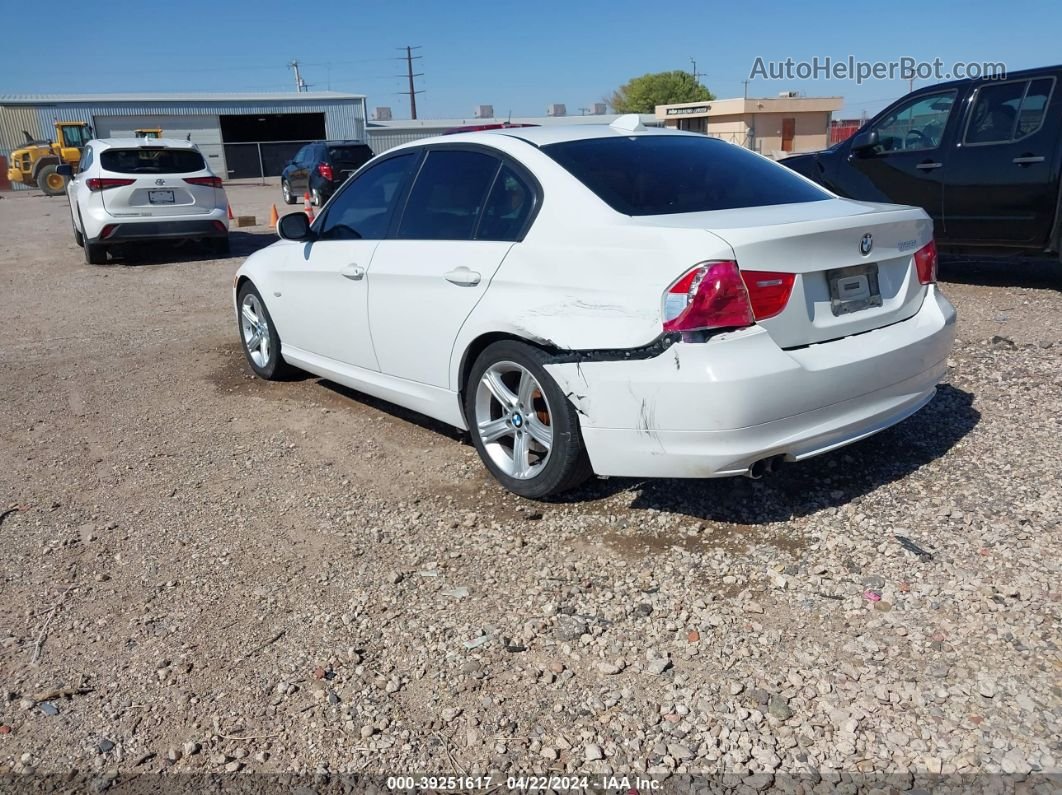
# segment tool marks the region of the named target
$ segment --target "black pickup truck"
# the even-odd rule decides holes
[[[921,206],[933,217],[938,245],[955,253],[1059,255],[1062,245],[1062,203],[1059,198],[1062,155],[1062,65],[1009,73],[1005,79],[973,79],[950,82],[919,89],[898,100],[864,125],[853,137],[824,151],[791,156],[780,162],[841,195],[860,200],[889,202]]]

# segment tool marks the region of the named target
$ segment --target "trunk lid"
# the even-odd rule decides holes
[[[706,229],[730,245],[742,272],[769,271],[795,274],[792,292],[784,309],[773,317],[757,321],[781,348],[794,348],[860,333],[907,319],[919,311],[927,288],[919,282],[913,254],[932,239],[932,222],[922,209],[833,199],[823,201],[637,219],[654,225]]]

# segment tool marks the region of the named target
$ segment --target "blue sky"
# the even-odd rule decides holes
[[[380,0],[373,2],[275,2],[271,0],[189,0],[179,3],[109,1],[65,5],[51,41],[54,58],[43,57],[38,36],[8,36],[0,50],[0,93],[73,93],[204,90],[263,91],[292,90],[294,81],[287,62],[296,57],[303,63],[303,78],[314,88],[367,93],[370,107],[392,105],[396,118],[409,116],[399,47],[420,44],[419,117],[470,117],[476,104],[493,104],[498,115],[543,115],[549,102],[564,102],[571,114],[605,97],[630,77],[652,71],[690,69],[693,56],[704,83],[719,97],[740,96],[755,59],[809,61],[813,56],[874,61],[910,56],[925,61],[1003,61],[1011,70],[1062,61],[1057,32],[1062,28],[1062,4],[1055,0],[969,0],[961,4],[902,0],[884,2],[728,2],[676,0],[657,4],[624,0],[542,0],[532,3]],[[796,79],[751,81],[749,96],[776,96],[782,89],[845,98],[844,117],[871,114],[908,90],[900,79],[866,82]],[[3,18],[10,19],[23,4],[2,0]]]

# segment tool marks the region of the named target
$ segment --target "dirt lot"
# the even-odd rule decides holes
[[[889,773],[897,789],[909,789],[923,773],[1005,773],[1040,786],[1062,763],[1062,586],[1059,582],[1062,553],[1062,267],[961,262],[946,270],[944,289],[960,309],[960,339],[937,399],[912,419],[861,444],[787,469],[764,481],[596,481],[559,504],[536,504],[510,497],[489,480],[463,435],[314,378],[274,385],[251,379],[239,349],[231,304],[232,275],[245,256],[273,240],[265,226],[233,232],[233,258],[217,262],[194,250],[153,249],[109,266],[86,266],[73,240],[66,202],[27,192],[0,198],[5,247],[0,256],[0,578],[0,774],[81,772],[101,787],[158,772],[426,773],[510,775],[537,772],[711,774],[761,790],[791,774],[807,785]],[[230,188],[233,210],[265,220],[277,188]]]

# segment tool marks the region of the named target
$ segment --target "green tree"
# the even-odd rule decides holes
[[[664,72],[646,74],[632,79],[615,91],[608,101],[617,113],[652,113],[657,105],[714,100],[715,96],[688,72],[677,70]]]

